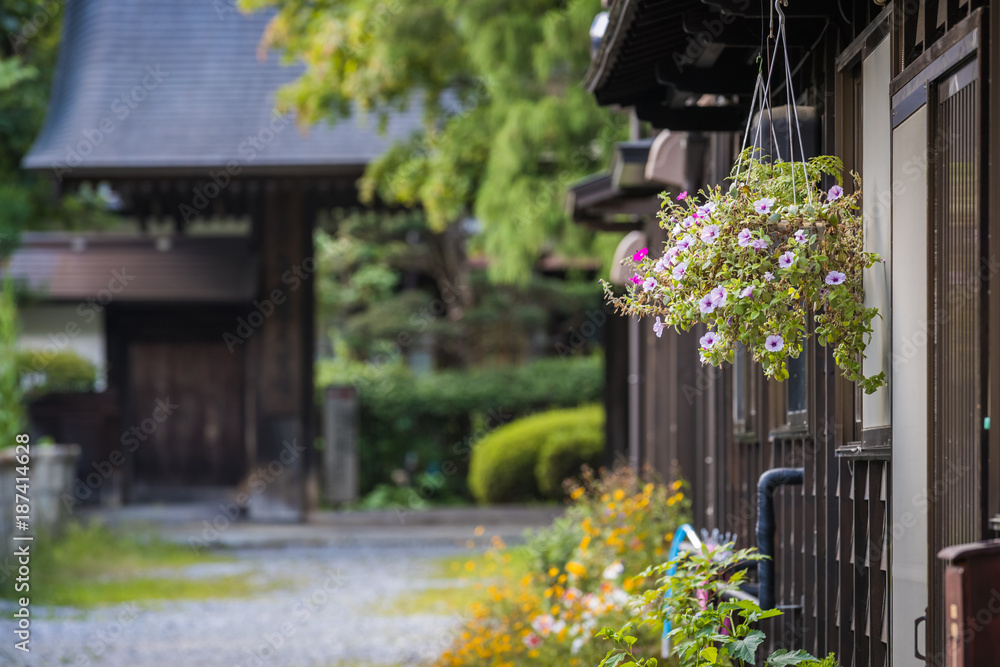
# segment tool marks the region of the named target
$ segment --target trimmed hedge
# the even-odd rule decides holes
[[[603,407],[594,405],[571,409],[552,410],[526,417],[497,428],[479,441],[473,448],[468,480],[470,490],[478,501],[486,503],[515,502],[536,499],[540,491],[536,471],[542,452],[552,435],[562,432],[600,429],[604,418]]]
[[[470,497],[466,482],[472,444],[495,429],[527,415],[551,408],[573,407],[601,400],[604,376],[603,359],[600,355],[540,359],[524,366],[440,371],[416,376],[398,362],[377,366],[357,362],[321,361],[316,366],[317,404],[322,402],[322,388],[330,384],[353,385],[358,393],[360,416],[359,446],[362,495],[381,484],[392,484],[392,473],[415,459],[415,474],[426,473],[437,476],[442,485],[432,500],[437,501],[449,496]]]
[[[584,465],[599,469],[604,460],[605,452],[604,417],[603,412],[599,421],[593,422],[588,421],[580,423],[578,428],[552,433],[547,439],[541,450],[535,469],[535,474],[540,492],[546,497],[556,499],[564,497],[563,483],[566,479],[577,476]]]
[[[97,368],[91,361],[69,349],[54,351],[43,349],[24,349],[17,352],[17,361],[19,380],[23,381],[26,376],[32,380],[28,393],[32,398],[50,393],[63,392],[87,392],[93,390],[97,377]]]

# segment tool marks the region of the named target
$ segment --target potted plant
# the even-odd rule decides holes
[[[858,204],[862,186],[856,174],[853,194],[843,190],[843,165],[837,157],[821,156],[802,162],[771,161],[749,148],[742,153],[732,173],[730,187],[703,190],[695,197],[683,192],[673,198],[663,193],[659,222],[669,235],[662,255],[653,256],[644,248],[631,257],[635,272],[624,296],[616,298],[605,283],[606,293],[619,310],[631,315],[655,317],[654,330],[659,337],[667,326],[684,331],[699,323],[709,328],[700,341],[701,361],[715,365],[734,359],[734,345],[742,343],[770,378],[787,379],[786,359],[800,356],[805,339],[812,333],[822,345],[831,345],[837,365],[869,394],[885,383],[884,373],[865,377],[861,364],[878,310],[863,305],[862,270],[880,261],[879,255],[863,250],[862,221]],[[825,191],[820,187],[824,176],[837,183]]]

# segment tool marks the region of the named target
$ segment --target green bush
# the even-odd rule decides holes
[[[15,436],[23,432],[24,414],[21,402],[22,395],[18,378],[15,348],[18,332],[18,318],[12,281],[6,277],[0,285],[0,447],[9,447],[15,445]]]
[[[97,367],[89,360],[70,350],[50,351],[42,349],[29,349],[17,351],[17,367],[22,380],[27,376],[30,386],[29,394],[34,397],[57,392],[79,392],[92,391],[97,377]]]
[[[316,367],[317,401],[321,401],[323,387],[332,384],[353,386],[357,390],[359,405],[359,452],[362,495],[370,492],[379,484],[392,484],[392,471],[403,468],[435,476],[441,483],[429,501],[435,504],[447,498],[470,497],[466,482],[472,443],[493,429],[523,416],[551,408],[572,407],[599,400],[602,394],[604,374],[602,356],[594,355],[542,359],[523,366],[440,371],[419,375],[413,374],[399,361],[378,365],[342,360],[320,361]],[[416,467],[407,466],[408,458]]]
[[[599,468],[604,459],[605,441],[603,412],[599,420],[582,422],[576,428],[551,434],[544,443],[535,468],[535,474],[540,492],[548,498],[562,498],[565,494],[563,487],[564,480],[578,475],[585,464],[593,468]]]
[[[585,406],[581,408],[554,410],[529,416],[497,428],[479,441],[473,448],[469,471],[469,488],[479,502],[510,502],[530,500],[539,496],[539,487],[535,472],[542,450],[553,433],[580,428],[580,424],[590,424],[603,422],[603,406]]]

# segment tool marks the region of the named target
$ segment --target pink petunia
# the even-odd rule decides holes
[[[754,202],[753,207],[756,212],[760,214],[766,214],[770,212],[775,203],[774,198],[762,198]]]
[[[754,239],[750,244],[754,249],[761,250],[767,249],[769,245],[768,241],[762,238],[760,239]]]
[[[702,241],[711,244],[718,237],[719,229],[718,225],[713,224],[705,226],[700,235]]]
[[[846,280],[846,276],[844,273],[836,271],[830,271],[825,279],[825,283],[829,285],[839,285],[843,284]]]
[[[695,223],[695,219],[691,216],[689,216],[682,220],[680,224],[682,228],[687,229],[691,227]]]
[[[794,253],[790,251],[787,251],[781,255],[778,260],[779,267],[783,269],[788,269],[795,263],[796,257]]]
[[[706,314],[713,312],[717,307],[712,298],[712,294],[706,294],[699,302],[699,308],[701,313]]]
[[[807,235],[805,230],[799,230],[794,233],[793,237],[797,243],[805,243],[807,239]]]
[[[746,247],[752,244],[752,236],[750,231],[748,228],[744,228],[738,235],[738,245],[741,247]]]
[[[780,352],[784,346],[783,338],[779,335],[771,335],[766,338],[765,343],[765,349],[769,352]]]
[[[676,197],[677,201],[681,201],[687,199],[688,195],[687,191],[683,191]]]
[[[769,282],[773,280],[774,278],[774,274],[769,271],[764,274],[765,281]]]
[[[754,286],[748,286],[741,291],[740,296],[742,298],[749,298],[753,296]]]
[[[682,280],[685,275],[688,266],[688,262],[680,262],[673,268],[672,273],[673,278],[678,281]]]
[[[685,250],[692,246],[696,241],[696,237],[689,234],[683,237],[676,242],[676,247],[681,250]]]
[[[721,285],[714,288],[709,294],[712,299],[713,304],[717,307],[720,307],[726,304],[727,298],[727,292]]]
[[[632,261],[637,263],[644,260],[648,254],[648,248],[643,248],[637,252],[632,256]]]
[[[663,332],[666,327],[665,323],[661,321],[661,319],[658,315],[653,326],[653,330],[656,336],[659,338],[661,337]]]
[[[657,284],[657,280],[652,277],[648,277],[642,284],[643,290],[647,292],[652,290],[656,288]]]
[[[716,343],[718,339],[718,334],[712,331],[708,331],[705,335],[700,338],[700,344],[702,349],[705,350],[711,349]]]
[[[637,285],[643,283],[643,278],[638,274],[636,274],[631,277],[630,281]]]
[[[834,185],[829,189],[827,196],[827,201],[834,201],[840,198],[843,194],[843,188],[838,185]]]
[[[717,205],[713,202],[707,202],[699,207],[697,209],[708,216],[715,212]]]

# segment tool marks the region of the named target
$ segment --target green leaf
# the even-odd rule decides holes
[[[808,661],[815,661],[816,658],[804,650],[798,650],[794,652],[789,652],[783,649],[774,652],[767,660],[765,664],[769,667],[780,667],[793,666]]]
[[[746,662],[754,663],[756,649],[765,640],[765,634],[758,630],[753,630],[745,637],[741,639],[731,641],[728,645],[728,650],[732,656]]]
[[[718,657],[718,650],[714,647],[708,647],[701,650],[699,654],[701,657],[711,664],[716,664]]]

